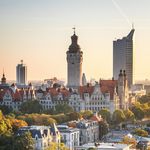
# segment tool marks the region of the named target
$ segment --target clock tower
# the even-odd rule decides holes
[[[68,51],[66,52],[67,56],[67,86],[70,88],[75,88],[79,87],[82,83],[82,68],[83,56],[83,52],[81,50],[79,45],[78,44],[78,37],[75,32],[75,28],[72,29],[74,29],[74,33],[71,37],[71,45],[69,47]]]

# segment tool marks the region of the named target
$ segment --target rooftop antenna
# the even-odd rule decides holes
[[[75,27],[71,28],[74,30],[74,35],[75,33],[76,28]]]

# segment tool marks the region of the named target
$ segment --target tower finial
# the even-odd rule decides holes
[[[21,64],[23,64],[23,60],[21,60]]]
[[[74,30],[74,35],[75,33],[75,29],[77,28],[73,27],[72,29]]]
[[[3,76],[4,74],[4,67],[3,69]]]
[[[134,29],[134,23],[132,23],[132,29]]]

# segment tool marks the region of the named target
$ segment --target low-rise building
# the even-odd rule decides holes
[[[68,123],[68,126],[74,127],[79,129],[80,133],[80,139],[79,137],[80,143],[80,145],[87,144],[85,143],[97,142],[99,139],[99,125],[97,121],[89,120],[83,120],[85,119],[77,121],[72,121]]]
[[[59,146],[60,142],[60,134],[55,124],[54,123],[51,127],[47,126],[28,126],[20,128],[17,133],[18,136],[26,132],[30,132],[33,140],[34,142],[34,148],[37,150],[45,150],[46,148],[50,148],[51,144],[51,142],[57,143]]]
[[[69,149],[70,150],[74,150],[75,146],[79,146],[79,133],[80,133],[79,129],[75,128],[69,127],[66,125],[58,125],[57,127],[60,132],[62,140],[62,141]]]

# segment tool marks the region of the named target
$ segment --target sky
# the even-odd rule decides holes
[[[62,79],[67,79],[67,71],[66,52],[71,42],[70,36],[71,37],[73,33],[72,29],[75,25],[78,38],[78,42],[83,52],[83,71],[86,75],[87,79],[95,78],[97,80],[104,77],[105,79],[112,78],[113,54],[113,41],[117,38],[121,38],[129,33],[132,28],[132,23],[134,23],[135,32],[134,39],[134,69],[135,71],[134,76],[136,80],[150,78],[150,71],[149,67],[150,63],[150,43],[149,45],[150,37],[150,0],[0,0],[0,74],[3,74],[3,68],[8,81],[9,80],[16,80],[16,66],[22,58],[27,66],[28,73],[27,71],[28,80],[41,80],[54,77]]]

